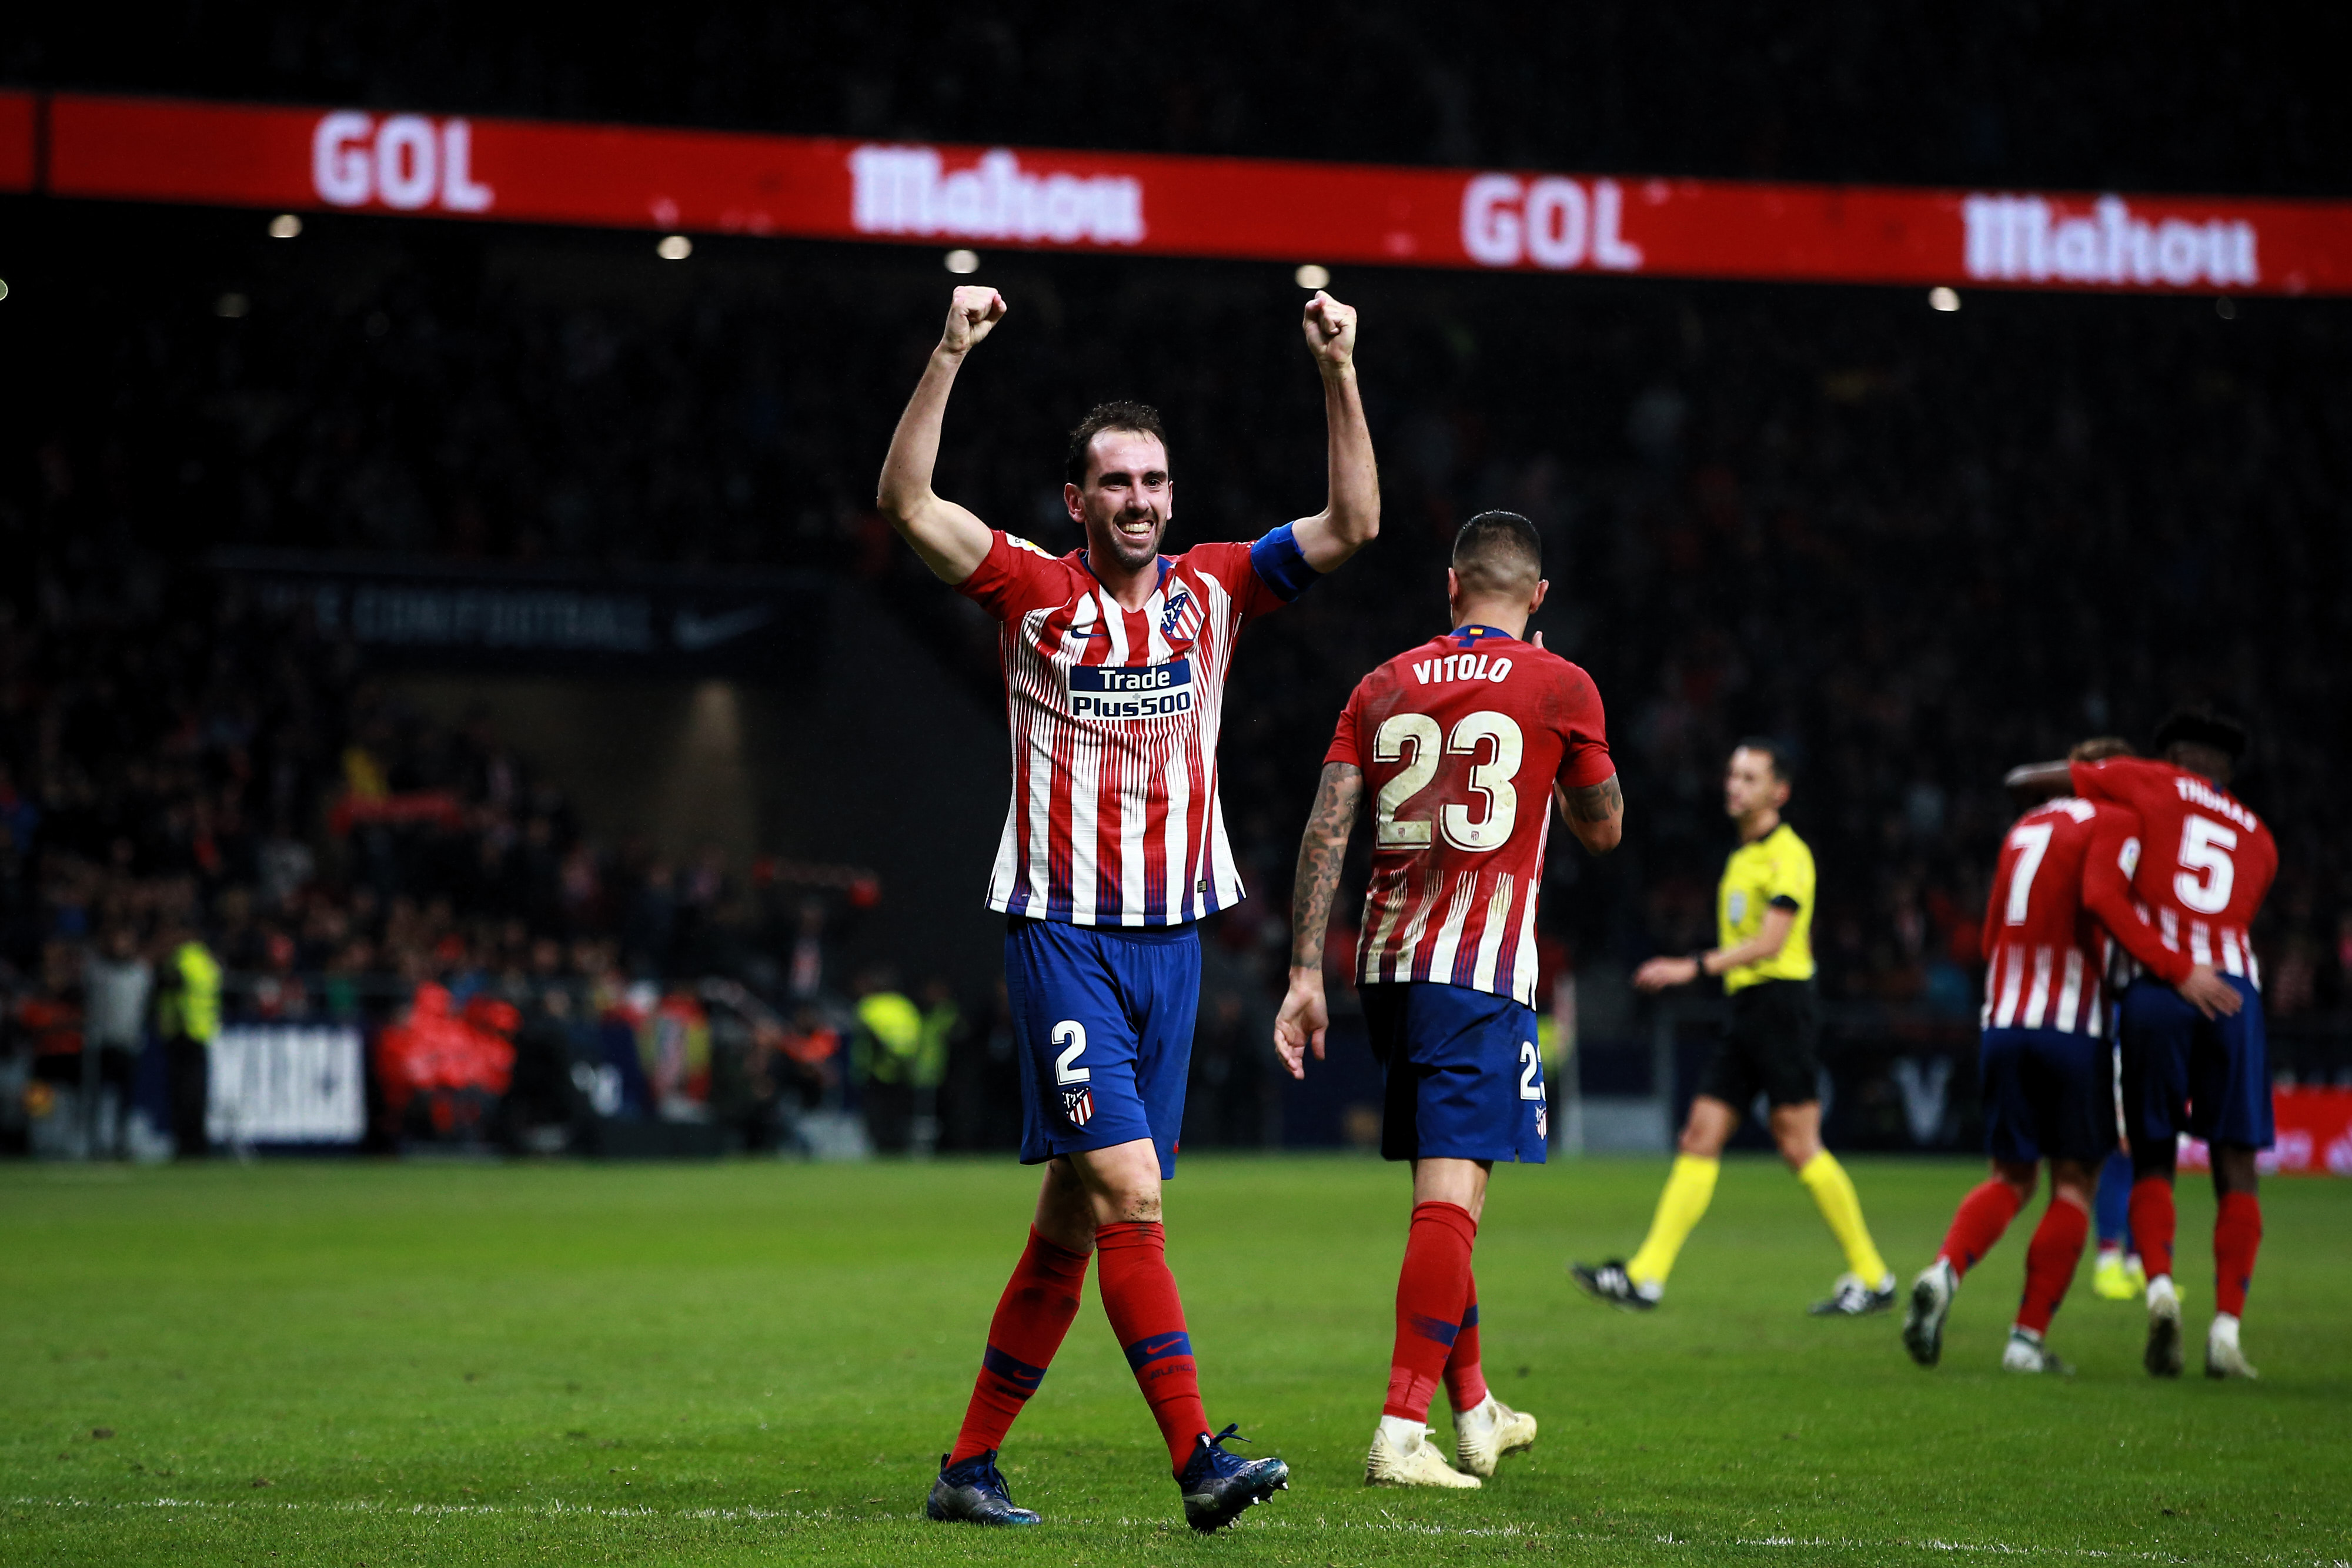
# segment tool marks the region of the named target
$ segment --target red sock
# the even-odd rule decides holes
[[[2072,1282],[2090,1228],[2087,1211],[2063,1197],[2053,1198],[2029,1245],[2024,1291],[2015,1324],[2039,1334],[2044,1333]]]
[[[2131,1190],[2128,1213],[2132,1235],[2142,1258],[2146,1273],[2151,1280],[2173,1274],[2177,1218],[2172,1183],[2168,1176],[2151,1176],[2137,1178]]]
[[[1938,1255],[1950,1263],[1956,1274],[1964,1276],[1999,1240],[2023,1205],[2013,1186],[1997,1179],[1988,1179],[1973,1189],[1959,1205]]]
[[[996,1308],[972,1396],[949,1461],[952,1464],[997,1448],[1030,1396],[1035,1391],[1078,1309],[1088,1255],[1068,1249],[1039,1235],[1033,1227],[1026,1248]]]
[[[1466,1209],[1451,1203],[1430,1201],[1414,1205],[1396,1297],[1396,1323],[1391,1378],[1383,1415],[1423,1421],[1458,1335],[1471,1281],[1471,1257],[1477,1226]]]
[[[1452,1408],[1457,1412],[1472,1408],[1484,1402],[1489,1391],[1480,1364],[1479,1314],[1474,1273],[1468,1280],[1468,1294],[1458,1332],[1443,1372]]]
[[[1180,1473],[1209,1427],[1199,1391],[1197,1370],[1176,1285],[1165,1260],[1164,1230],[1160,1222],[1122,1222],[1098,1228],[1097,1241],[1100,1260],[1099,1283],[1106,1312],[1167,1443],[1173,1470]]]
[[[2263,1233],[2263,1221],[2258,1197],[2252,1192],[2231,1192],[2221,1195],[2212,1236],[2216,1272],[2216,1312],[2242,1317]]]

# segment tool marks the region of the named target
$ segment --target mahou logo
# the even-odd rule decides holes
[[[970,239],[1134,246],[1145,238],[1142,182],[1129,176],[1035,172],[1023,168],[1016,154],[1002,148],[984,152],[972,166],[949,172],[939,151],[930,147],[867,145],[848,155],[854,183],[852,226],[860,234],[935,235]]]
[[[2249,222],[2216,218],[2197,223],[2173,216],[2152,222],[2136,215],[2121,197],[2101,196],[2087,212],[2071,211],[2042,196],[1974,194],[1962,203],[1966,234],[1965,269],[1969,278],[1989,281],[2189,287],[2253,287],[2260,283],[2256,228]]]

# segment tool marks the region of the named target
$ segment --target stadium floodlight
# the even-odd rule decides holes
[[[681,235],[671,235],[664,237],[658,242],[656,248],[656,254],[662,259],[675,261],[686,259],[692,254],[693,246],[690,237]]]
[[[1931,308],[1939,312],[1957,312],[1961,307],[1960,298],[1955,289],[1945,286],[1937,286],[1928,291],[1928,303]]]
[[[5,300],[8,296],[9,290],[7,283],[5,279],[0,279],[0,300]]]
[[[2218,317],[2225,320],[2231,320],[2236,318],[2237,308],[2234,299],[2226,296],[2216,298],[2215,310]],[[5,286],[0,286],[0,298],[5,298]]]
[[[303,231],[303,220],[297,214],[289,213],[279,214],[272,218],[267,229],[271,238],[287,240],[298,237]]]
[[[242,319],[249,313],[250,304],[248,297],[239,292],[228,292],[218,296],[214,307],[215,315],[223,319]]]
[[[1309,263],[1300,265],[1294,273],[1295,281],[1299,287],[1309,290],[1318,290],[1327,287],[1330,281],[1330,274],[1327,268],[1319,265]]]
[[[980,259],[976,252],[964,248],[956,248],[946,253],[944,263],[946,269],[956,276],[967,275],[976,272],[980,264]]]

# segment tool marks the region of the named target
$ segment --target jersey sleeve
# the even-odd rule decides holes
[[[1284,523],[1250,544],[1226,543],[1197,547],[1188,556],[1215,575],[1231,594],[1243,619],[1267,614],[1297,599],[1318,577],[1296,541],[1293,524]]]
[[[1343,709],[1324,759],[1325,765],[1343,763],[1361,769],[1363,766],[1359,739],[1359,723],[1365,687],[1360,681]]]
[[[1791,834],[1769,861],[1766,885],[1762,890],[1769,905],[1796,911],[1805,908],[1813,902],[1815,875],[1813,862],[1810,849]]]
[[[2084,907],[2146,968],[2168,983],[2176,985],[2189,974],[2193,963],[2187,955],[2164,947],[2154,928],[2141,919],[2132,899],[2131,883],[2142,849],[2139,819],[2134,812],[2107,804],[2099,810],[2083,871],[2083,900]]]
[[[956,589],[997,620],[1011,620],[1029,611],[1059,604],[1068,597],[1067,569],[1064,562],[1029,541],[999,530],[992,530],[992,545],[982,561]]]
[[[2083,799],[2124,808],[2136,808],[2136,790],[2146,786],[2150,777],[2149,762],[2144,758],[2124,757],[2108,758],[2098,762],[2074,762],[2070,765],[2074,791]]]
[[[1614,776],[1616,771],[1605,733],[1605,716],[1600,694],[1588,674],[1574,664],[1563,664],[1560,672],[1558,728],[1562,743],[1562,757],[1557,782],[1565,790],[1588,789]]]

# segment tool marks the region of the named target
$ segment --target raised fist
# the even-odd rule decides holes
[[[996,289],[977,286],[961,286],[955,288],[940,347],[959,355],[982,341],[1006,313],[1007,303]]]
[[[1334,371],[1350,366],[1357,331],[1357,310],[1334,299],[1328,293],[1318,290],[1306,305],[1302,325],[1307,347],[1322,369]]]

